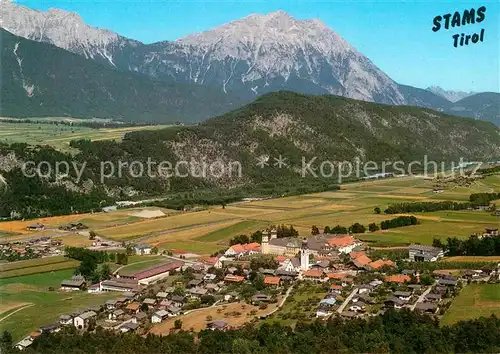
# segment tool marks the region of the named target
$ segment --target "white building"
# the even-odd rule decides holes
[[[78,329],[83,329],[87,327],[89,323],[89,321],[97,316],[97,314],[93,311],[87,311],[74,318],[74,326]]]
[[[170,314],[165,310],[161,310],[154,313],[151,318],[151,323],[161,323],[164,319],[168,318],[168,314]]]

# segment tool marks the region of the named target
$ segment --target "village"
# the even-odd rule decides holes
[[[404,270],[391,259],[370,257],[369,247],[350,234],[329,234],[321,233],[304,237],[278,237],[276,229],[262,231],[262,241],[231,245],[223,253],[208,257],[199,257],[195,254],[173,254],[146,244],[134,244],[133,251],[136,255],[145,257],[157,251],[162,254],[165,262],[131,273],[123,273],[118,269],[107,279],[93,283],[78,274],[61,282],[60,290],[70,294],[74,292],[103,293],[116,292],[116,297],[100,304],[61,315],[58,321],[46,324],[17,343],[18,350],[28,347],[44,332],[57,332],[66,327],[72,327],[81,332],[94,330],[98,327],[120,333],[153,333],[165,335],[180,329],[198,331],[203,329],[224,330],[235,328],[246,322],[327,319],[333,316],[352,318],[378,315],[388,309],[407,309],[437,317],[444,314],[455,296],[470,282],[500,281],[500,268],[464,269],[457,273],[437,269],[432,271],[418,265],[440,261],[444,256],[443,250],[437,247],[415,244],[409,246]],[[183,322],[193,312],[197,317],[197,327],[183,327]],[[498,234],[498,230],[488,229],[481,237]],[[213,310],[208,316],[203,311]]]

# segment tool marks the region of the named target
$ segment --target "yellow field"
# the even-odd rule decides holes
[[[171,230],[184,227],[188,227],[221,221],[235,219],[235,217],[222,215],[207,210],[207,211],[194,212],[160,218],[152,220],[142,221],[136,222],[132,224],[97,230],[96,232],[100,235],[118,240],[130,238],[136,236],[146,235],[164,231]]]
[[[0,302],[0,321],[3,316],[2,315],[6,313],[11,311],[22,307],[26,305],[28,305],[28,303],[20,302]]]
[[[207,226],[200,226],[191,228],[188,230],[176,231],[169,233],[165,235],[155,236],[147,239],[148,243],[155,245],[160,245],[160,244],[164,247],[168,247],[168,242],[185,241],[191,240],[200,237],[209,233],[235,224],[241,221],[240,219],[230,220],[232,221],[223,222]]]

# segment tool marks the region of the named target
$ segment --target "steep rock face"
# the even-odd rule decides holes
[[[212,86],[220,86],[226,92],[237,92],[244,96],[251,97],[273,91],[285,89],[314,94],[326,93],[335,94],[357,99],[392,104],[404,104],[405,100],[396,83],[353,47],[319,20],[297,20],[282,11],[263,15],[251,15],[247,17],[201,33],[190,35],[173,42],[161,42],[139,48],[132,61],[132,69],[159,78],[170,77],[182,82],[194,82]]]
[[[52,8],[44,12],[35,10],[3,0],[0,4],[0,26],[13,34],[36,41],[50,43],[56,46],[81,55],[88,59],[92,59],[115,66],[115,57],[126,47],[135,47],[141,43],[121,36],[111,31],[97,28],[86,25],[78,14]]]

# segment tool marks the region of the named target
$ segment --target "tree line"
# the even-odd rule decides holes
[[[469,202],[442,201],[428,202],[407,202],[391,204],[383,211],[387,214],[393,214],[415,212],[431,212],[445,210],[463,210],[480,206],[488,206],[491,201],[498,199],[500,199],[500,193],[476,193],[469,196]],[[377,210],[375,210],[376,214]]]
[[[334,317],[324,322],[318,320],[310,323],[300,322],[293,328],[275,323],[271,324],[265,323],[259,326],[248,324],[239,329],[223,331],[203,330],[198,334],[180,329],[173,331],[167,336],[124,334],[115,334],[98,327],[95,332],[78,335],[74,327],[51,335],[46,333],[37,338],[32,345],[25,350],[26,353],[42,353],[61,354],[74,353],[127,354],[146,353],[157,354],[182,353],[211,354],[215,353],[254,354],[270,353],[274,354],[373,353],[440,353],[467,352],[480,353],[500,351],[500,319],[494,316],[459,322],[449,326],[440,326],[436,319],[407,310],[398,311],[390,309],[380,316],[347,320],[338,317]],[[13,353],[11,339],[7,332],[1,338],[2,353]]]
[[[500,256],[500,236],[489,236],[480,238],[476,235],[471,235],[467,240],[461,240],[455,237],[446,239],[444,243],[439,239],[433,239],[433,246],[442,248],[447,256]]]
[[[80,265],[75,270],[75,274],[84,276],[86,279],[90,280],[94,283],[104,280],[109,279],[111,272],[110,266],[105,262],[116,262],[118,264],[126,265],[128,262],[128,257],[126,253],[109,253],[105,251],[90,250],[82,247],[65,247],[65,256],[80,261]]]

